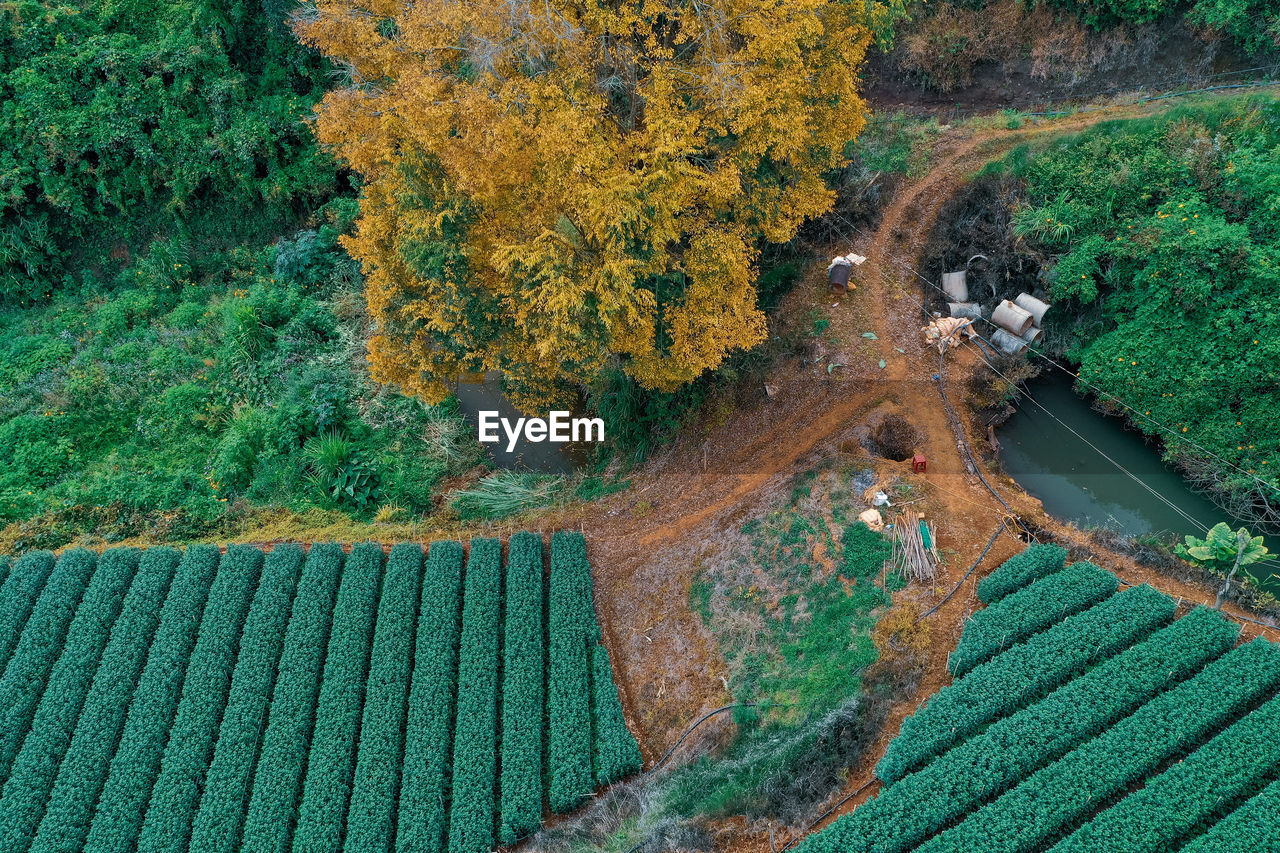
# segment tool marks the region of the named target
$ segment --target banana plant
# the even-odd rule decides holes
[[[1212,527],[1205,539],[1198,539],[1190,535],[1184,536],[1184,544],[1178,545],[1176,551],[1179,556],[1204,567],[1217,574],[1225,574],[1226,579],[1216,598],[1215,609],[1220,609],[1231,582],[1239,569],[1264,559],[1270,553],[1261,536],[1251,536],[1248,530],[1243,527],[1233,532],[1225,522],[1221,522]]]

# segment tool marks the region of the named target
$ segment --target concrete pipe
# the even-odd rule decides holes
[[[1016,336],[1022,336],[1033,324],[1033,317],[1029,312],[1008,300],[1003,300],[993,311],[991,319],[994,324],[1007,330]]]
[[[968,289],[966,281],[966,272],[962,271],[949,272],[942,274],[942,289],[950,300],[961,303],[968,302]]]
[[[1026,342],[1021,338],[1011,334],[1003,329],[997,329],[991,337],[991,342],[995,345],[1003,352],[1010,355],[1019,353],[1026,346]]]
[[[1021,337],[1022,340],[1029,344],[1033,344],[1039,342],[1043,337],[1043,330],[1036,326],[1031,326]]]
[[[1045,313],[1049,310],[1050,305],[1026,293],[1020,293],[1015,298],[1015,304],[1030,313],[1034,319],[1035,325],[1042,326]]]
[[[982,313],[980,303],[948,302],[951,317],[968,318],[976,320],[982,319]]]

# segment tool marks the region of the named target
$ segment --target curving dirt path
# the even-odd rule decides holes
[[[927,175],[901,186],[866,243],[833,247],[832,255],[854,247],[869,260],[855,275],[856,290],[836,302],[825,291],[825,262],[813,265],[782,311],[822,310],[830,320],[830,337],[836,342],[826,361],[842,365],[837,371],[792,360],[780,364],[769,381],[774,393],[732,413],[724,423],[683,440],[644,468],[629,491],[592,508],[590,514],[567,513],[548,522],[581,525],[590,540],[597,572],[597,599],[632,723],[650,762],[668,748],[693,718],[730,701],[716,642],[688,606],[689,587],[702,561],[749,513],[786,489],[791,478],[838,452],[871,411],[887,406],[902,411],[923,434],[929,472],[919,477],[947,559],[935,589],[908,588],[895,596],[895,606],[929,606],[971,566],[1007,511],[967,468],[932,377],[938,370],[937,351],[923,346],[920,291],[913,268],[943,205],[982,167],[1035,137],[1079,130],[1101,121],[1158,112],[1157,106],[1119,106],[1062,119],[1041,121],[1018,129],[948,130],[936,141]],[[845,791],[854,791],[872,779],[871,769],[903,718],[946,681],[945,660],[975,602],[975,580],[1025,545],[1010,534],[1000,537],[979,570],[928,622],[931,634],[925,676],[915,694],[895,706],[877,744],[849,778]],[[988,472],[988,478],[1014,510],[1070,542],[1104,552],[1073,528],[1057,523],[1011,481]],[[1146,582],[1188,602],[1212,601],[1209,591],[1159,575],[1118,554],[1106,554],[1104,563],[1128,582]],[[724,849],[769,851],[769,836],[730,822],[721,843]],[[964,376],[979,366],[971,352],[948,355],[948,392],[960,410]],[[875,784],[831,814],[831,820],[875,792]],[[1280,639],[1280,632],[1245,623],[1245,632]],[[874,460],[879,465],[909,477],[908,465]]]

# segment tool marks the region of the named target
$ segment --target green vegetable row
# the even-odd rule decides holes
[[[393,825],[399,784],[408,691],[422,574],[422,548],[408,543],[395,546],[389,555],[379,605],[360,733],[360,739],[344,849],[361,853],[387,853],[393,840]]]
[[[294,853],[336,853],[341,850],[349,800],[358,728],[360,724],[383,560],[382,547],[372,544],[356,545],[347,558],[336,603],[316,712],[315,725],[292,846]]]
[[[41,695],[31,727],[25,735],[0,799],[0,849],[14,853],[27,853],[42,818],[47,801],[109,638],[111,628],[120,614],[125,595],[138,568],[140,553],[135,549],[114,549],[105,553],[100,559],[65,637],[64,644]]]
[[[1067,550],[1061,546],[1050,544],[1037,544],[1010,558],[989,575],[977,584],[976,590],[979,600],[989,605],[1041,578],[1062,570],[1066,566]]]
[[[230,546],[223,557],[187,671],[186,680],[139,839],[138,853],[185,852],[204,779],[213,750],[218,726],[234,670],[238,645],[247,609],[258,582],[263,563],[262,551],[248,546]]]
[[[28,730],[50,672],[63,647],[64,638],[96,565],[96,557],[88,551],[72,550],[59,558],[34,606],[0,682],[0,786],[6,782],[14,759]]]
[[[1274,699],[1242,718],[1185,759],[1149,781],[1143,788],[1097,816],[1053,848],[1053,853],[1083,853],[1109,851],[1116,853],[1153,853],[1176,848],[1178,842],[1198,826],[1216,816],[1220,808],[1255,790],[1280,764],[1280,698]]]
[[[966,624],[956,649],[949,658],[949,670],[956,675],[962,675],[984,661],[1073,614],[1088,608],[1115,592],[1118,582],[1114,575],[1092,564],[1081,562],[1043,578],[974,614]]]
[[[1056,690],[1040,702],[999,721],[978,736],[954,748],[920,770],[883,789],[879,795],[822,832],[808,837],[795,849],[801,853],[898,853],[916,846],[953,821],[1104,730],[1166,688],[1230,649],[1240,629],[1212,611],[1201,608]]]
[[[338,545],[313,545],[307,554],[284,641],[283,648],[244,825],[242,849],[263,853],[287,853],[291,839],[291,828],[300,793],[304,763],[311,745],[316,699],[320,685],[322,667],[344,554]]]
[[[190,853],[231,853],[239,848],[240,834],[286,628],[304,556],[302,549],[295,545],[280,545],[266,556],[261,579],[247,618],[214,751],[191,832]]]
[[[49,551],[31,551],[20,557],[8,570],[0,587],[0,674],[6,667],[39,595],[57,561]]]
[[[511,844],[536,829],[542,822],[544,705],[545,645],[543,634],[543,599],[544,579],[541,535],[519,532],[509,539],[506,575],[502,702],[502,731],[500,797],[500,839],[503,844]]]
[[[1129,589],[1063,621],[977,667],[951,685],[943,687],[920,710],[903,721],[900,731],[875,769],[878,778],[891,783],[924,764],[986,724],[1027,705],[1084,671],[1087,667],[1130,646],[1173,618],[1177,608],[1173,600],[1144,584]]]
[[[171,548],[150,548],[141,557],[139,567],[112,630],[66,752],[57,774],[47,807],[30,849],[41,853],[74,853],[81,849],[95,805],[119,742],[128,708],[180,560],[179,552]]]
[[[1158,696],[1108,730],[1032,776],[955,827],[920,847],[920,853],[966,852],[1005,853],[1034,850],[1093,811],[1097,804],[1123,792],[1128,786],[1144,778],[1166,760],[1234,718],[1244,708],[1280,685],[1280,647],[1259,639],[1231,651],[1192,678]]]
[[[187,666],[211,593],[216,592],[215,606],[222,607],[236,580],[230,577],[218,584],[215,574],[220,568],[219,549],[214,546],[194,546],[186,550],[161,614],[159,624],[123,728],[83,849],[95,852],[134,850],[160,765],[171,725],[182,692]]]
[[[449,853],[483,853],[494,846],[496,805],[494,784],[498,774],[497,733],[499,642],[501,627],[501,543],[495,539],[473,539],[466,567],[458,682],[457,705],[448,842]]]
[[[446,839],[455,706],[460,633],[463,548],[456,542],[432,543],[423,579],[412,682],[408,708],[396,844],[396,853],[438,853],[444,849]]]
[[[592,685],[593,773],[596,786],[605,786],[639,771],[642,765],[642,758],[638,744],[626,725],[624,712],[613,677],[613,672],[607,649],[602,643],[591,645]]]
[[[1280,820],[1276,820],[1276,815],[1280,813],[1280,780],[1271,784],[1212,827],[1202,835],[1182,848],[1181,853],[1254,853],[1280,849]]]
[[[547,707],[549,731],[550,808],[557,813],[566,813],[576,808],[593,790],[592,763],[592,737],[590,703],[589,642],[596,641],[586,615],[590,604],[590,572],[586,557],[584,538],[579,534],[561,531],[553,534],[551,545],[551,572],[549,584],[549,669]]]

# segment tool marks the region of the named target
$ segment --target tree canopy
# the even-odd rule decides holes
[[[317,134],[365,179],[357,232],[345,245],[365,268],[369,310],[379,327],[369,346],[373,376],[434,401],[446,396],[449,380],[468,373],[502,369],[517,405],[540,408],[609,367],[618,367],[650,388],[671,390],[767,335],[753,285],[760,242],[789,240],[804,219],[824,212],[833,201],[822,175],[844,161],[846,145],[863,127],[866,108],[856,89],[856,73],[875,29],[892,10],[884,5],[816,0],[731,0],[635,2],[426,0],[409,5],[378,0],[321,0],[294,24],[301,37],[347,68],[349,80],[326,96],[318,109]]]

